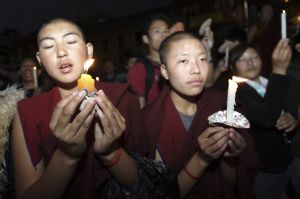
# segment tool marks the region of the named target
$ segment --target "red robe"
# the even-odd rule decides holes
[[[54,87],[51,91],[41,94],[29,99],[24,99],[18,103],[18,109],[27,147],[34,167],[42,159],[44,160],[46,168],[49,163],[53,154],[57,147],[57,140],[49,128],[49,124],[54,108],[61,98],[58,88]],[[140,116],[138,97],[131,93],[128,85],[102,83],[96,85],[97,90],[102,89],[111,101],[126,119],[126,129],[120,142],[123,147],[129,151],[139,152],[145,155],[146,151],[142,148],[147,145],[142,143],[141,134],[136,130],[132,128],[134,123],[137,125],[141,124],[139,114]],[[93,144],[94,135],[91,130],[87,135],[88,148],[86,152],[83,156],[65,193],[63,198],[87,198],[91,199],[96,198],[97,192],[100,186],[104,181],[108,171],[102,167],[99,161],[95,159],[92,142]]]
[[[192,123],[188,132],[185,130],[179,115],[170,97],[168,88],[164,88],[156,101],[143,110],[143,117],[146,128],[147,137],[149,144],[150,158],[155,158],[155,151],[157,146],[164,161],[175,173],[179,173],[189,160],[198,148],[197,138],[209,125],[207,119],[211,114],[224,109],[224,105],[226,101],[226,97],[223,93],[207,89],[203,91],[197,103],[197,110]],[[238,185],[235,190],[231,189],[228,184],[221,176],[218,161],[213,162],[206,170],[204,174],[187,197],[188,198],[215,199],[254,198],[252,190],[253,180],[258,164],[253,141],[250,135],[247,131],[240,131],[248,144],[244,152],[237,158],[236,169]]]

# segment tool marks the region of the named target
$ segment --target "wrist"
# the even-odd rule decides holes
[[[117,164],[121,156],[122,151],[120,147],[119,146],[116,148],[112,152],[105,154],[97,154],[97,156],[101,162],[102,165],[109,168],[110,167],[111,167]]]
[[[281,75],[286,75],[286,70],[284,69],[273,69],[272,72],[273,73]]]

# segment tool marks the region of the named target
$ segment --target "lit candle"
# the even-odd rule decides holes
[[[90,66],[93,64],[94,60],[95,59],[90,59],[86,61],[84,65],[84,75],[83,73],[77,83],[78,90],[87,90],[89,95],[90,94],[93,92],[94,92],[95,88],[94,83],[94,79],[90,76],[92,75],[88,75],[87,72]]]
[[[284,9],[281,14],[281,38],[283,39],[287,38],[287,30],[286,17],[286,13]]]
[[[227,105],[227,110],[226,114],[227,120],[230,124],[233,120],[233,115],[234,111],[235,99],[237,88],[238,86],[236,82],[230,79],[228,81],[228,88]]]
[[[96,81],[99,82],[100,80],[101,79],[97,76],[96,78],[95,76]]]
[[[225,62],[224,66],[228,67],[229,65],[229,47],[227,47],[225,53]]]
[[[38,83],[37,72],[37,68],[35,67],[33,67],[33,72],[34,86],[36,88],[38,88]]]

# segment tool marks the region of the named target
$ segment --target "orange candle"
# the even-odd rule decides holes
[[[94,83],[95,82],[93,78],[89,75],[87,73],[88,68],[92,65],[94,61],[93,59],[90,59],[86,61],[84,65],[84,69],[85,73],[81,75],[80,79],[77,82],[78,91],[79,90],[87,90],[89,95],[94,92],[95,88]]]

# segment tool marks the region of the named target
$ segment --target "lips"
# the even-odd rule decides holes
[[[59,69],[60,69],[61,72],[65,74],[66,73],[67,73],[71,72],[73,65],[69,63],[64,64],[60,65]]]
[[[202,80],[192,80],[186,83],[193,86],[199,86],[204,84],[204,81]]]

